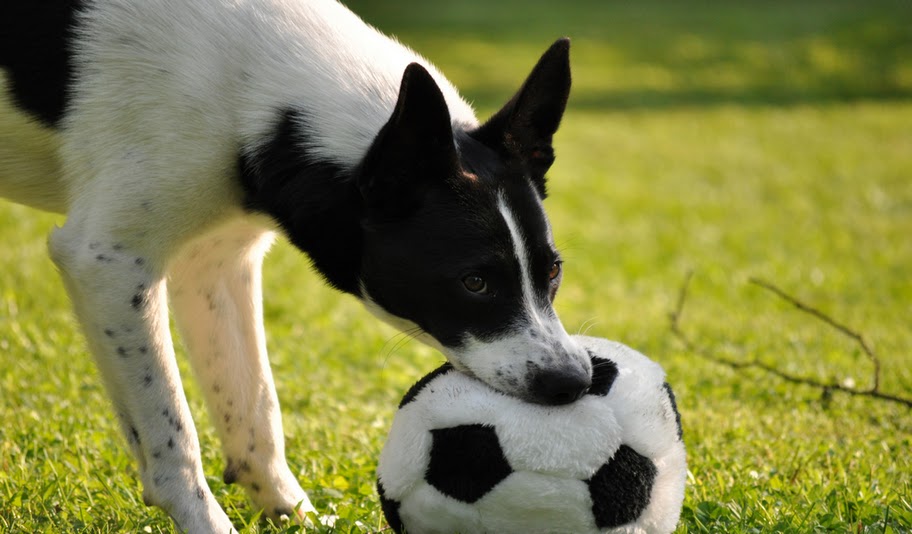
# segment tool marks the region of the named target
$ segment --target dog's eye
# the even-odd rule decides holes
[[[552,281],[556,280],[560,276],[562,269],[562,261],[558,260],[553,263],[553,264],[550,270],[549,275],[549,279]]]
[[[462,281],[465,288],[472,293],[484,294],[488,292],[487,282],[481,277],[477,275],[467,275]]]

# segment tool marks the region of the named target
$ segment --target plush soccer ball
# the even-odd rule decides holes
[[[659,365],[622,344],[601,339],[578,336],[574,339],[590,352],[594,369],[593,384],[586,396],[571,404],[551,407],[526,403],[493,390],[485,384],[444,365],[415,384],[402,400],[378,463],[378,487],[383,511],[394,532],[410,534],[537,533],[673,532],[683,503],[686,472],[685,451],[675,399]]]

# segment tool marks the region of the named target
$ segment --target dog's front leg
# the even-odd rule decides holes
[[[224,473],[225,483],[237,482],[244,486],[252,500],[273,520],[285,515],[303,520],[314,508],[286,463],[280,409],[267,356],[262,314],[261,268],[263,256],[272,240],[272,234],[241,219],[219,228],[185,247],[175,260],[169,274],[169,290],[176,319],[190,356],[190,360],[206,399],[211,417],[221,439],[227,463]]]
[[[179,529],[196,534],[234,532],[232,524],[217,503],[204,478],[197,435],[182,388],[170,336],[162,259],[139,239],[133,243],[128,235],[114,236],[111,224],[99,224],[88,211],[81,217],[72,215],[65,226],[54,231],[49,241],[51,256],[60,271],[129,443],[137,459],[144,488],[143,495],[145,503],[163,508],[175,521]]]

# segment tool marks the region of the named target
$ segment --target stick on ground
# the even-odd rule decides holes
[[[821,389],[825,397],[835,391],[857,396],[864,396],[901,404],[912,409],[912,399],[880,391],[881,362],[871,346],[860,332],[847,326],[820,310],[795,298],[770,282],[757,278],[750,278],[749,282],[774,294],[781,299],[791,304],[801,311],[814,317],[854,340],[872,363],[872,387],[865,389],[851,387],[838,382],[824,382],[814,378],[796,375],[783,371],[756,358],[745,361],[735,360],[718,355],[707,348],[696,345],[681,328],[681,321],[693,273],[689,270],[679,291],[675,309],[669,315],[671,332],[684,346],[689,351],[707,360],[736,369],[757,368],[791,383],[811,386]]]

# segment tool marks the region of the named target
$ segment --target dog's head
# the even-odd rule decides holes
[[[517,94],[481,127],[454,133],[444,96],[426,70],[414,63],[405,72],[396,108],[363,162],[358,184],[365,203],[361,276],[362,296],[370,309],[380,317],[442,350],[454,365],[506,393],[544,404],[562,404],[578,398],[591,383],[590,357],[569,338],[551,305],[562,279],[562,265],[542,203],[546,193],[545,174],[555,159],[551,141],[564,111],[570,87],[569,41],[559,40],[542,57]]]

